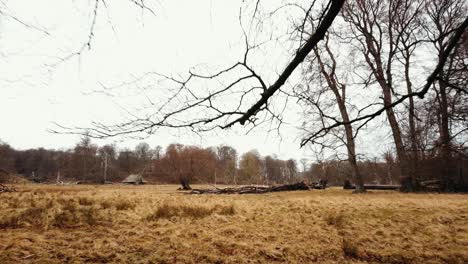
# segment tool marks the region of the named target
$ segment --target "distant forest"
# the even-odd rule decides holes
[[[304,159],[299,162],[293,159],[283,160],[273,156],[261,156],[256,149],[239,155],[236,149],[230,146],[204,147],[176,144],[169,144],[165,150],[160,146],[152,147],[144,142],[138,144],[134,149],[120,148],[114,144],[99,146],[93,143],[89,137],[82,137],[74,148],[66,150],[53,150],[41,148],[24,150],[18,150],[4,142],[0,142],[0,169],[11,174],[19,175],[30,181],[54,183],[59,182],[78,182],[101,183],[106,181],[113,182],[119,182],[131,174],[142,174],[146,181],[153,183],[175,183],[188,182],[192,183],[243,184],[280,184],[301,181],[316,182],[321,179],[326,179],[330,185],[343,185],[345,180],[352,180],[352,169],[346,161],[340,161],[336,160],[312,163]],[[366,183],[391,184],[398,184],[400,179],[399,170],[394,157],[391,153],[385,153],[381,159],[368,160],[358,162]]]

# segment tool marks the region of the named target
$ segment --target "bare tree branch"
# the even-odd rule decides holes
[[[320,41],[324,38],[327,31],[340,11],[345,1],[343,0],[330,0],[331,4],[321,24],[317,28],[315,32],[308,40],[303,47],[299,49],[292,61],[287,66],[274,83],[264,92],[259,100],[239,118],[224,126],[225,129],[237,123],[243,125],[259,112],[267,103],[268,99],[274,95],[284,84],[289,77],[293,72],[303,61],[316,45]]]
[[[420,91],[414,92],[403,96],[397,100],[386,106],[385,106],[374,112],[351,120],[348,122],[336,122],[330,126],[324,127],[314,133],[301,141],[301,147],[312,141],[319,136],[327,133],[334,128],[338,127],[343,125],[350,124],[361,121],[365,121],[366,123],[382,114],[386,109],[393,108],[406,100],[411,97],[415,97],[416,96],[422,99],[427,93],[432,85],[436,80],[438,76],[442,71],[445,64],[447,60],[461,38],[463,34],[468,27],[468,16],[461,25],[457,28],[439,59],[439,60],[435,68],[429,76],[425,84]]]

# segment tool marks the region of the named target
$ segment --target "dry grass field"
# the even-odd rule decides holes
[[[407,194],[377,191],[359,195],[344,190],[336,189],[245,195],[188,195],[175,191],[178,186],[67,186],[21,185],[18,193],[0,193],[0,263],[243,263],[425,263],[468,263],[468,196],[458,194]]]

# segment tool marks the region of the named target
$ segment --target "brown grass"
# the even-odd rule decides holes
[[[324,221],[329,225],[334,226],[339,229],[341,229],[345,224],[345,218],[344,214],[335,212],[330,212],[324,215]]]
[[[233,205],[226,206],[222,205],[216,205],[212,207],[202,206],[197,205],[177,204],[172,204],[164,203],[155,210],[154,212],[147,216],[146,220],[152,221],[160,219],[169,219],[177,217],[184,218],[186,217],[195,219],[198,218],[203,218],[214,214],[227,215],[231,215],[235,214],[235,209]]]
[[[137,203],[126,200],[122,199],[123,200],[119,200],[114,203],[115,205],[116,210],[122,211],[123,210],[131,210],[135,209]]]
[[[468,196],[453,194],[403,194],[395,192],[371,192],[360,195],[337,189],[276,193],[261,195],[212,195],[192,196],[175,191],[178,186],[68,186],[22,185],[17,187],[21,192],[0,194],[0,263],[168,263],[312,263],[466,263],[468,259]]]

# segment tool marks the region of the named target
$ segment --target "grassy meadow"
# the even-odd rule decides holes
[[[396,192],[374,191],[359,195],[336,188],[320,190],[244,195],[190,195],[177,191],[175,185],[122,186],[118,185],[98,186],[74,186],[18,185],[16,193],[0,193],[0,263],[221,263],[443,263],[468,263],[468,196],[461,194],[404,194]]]

